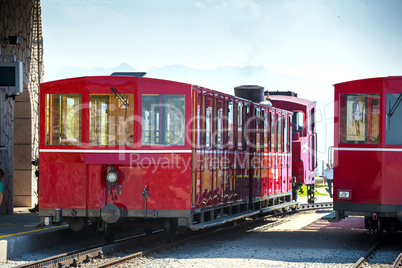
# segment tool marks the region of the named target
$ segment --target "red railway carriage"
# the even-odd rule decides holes
[[[315,120],[316,106],[316,102],[297,97],[296,93],[288,91],[268,91],[270,98],[270,100],[275,107],[291,111],[293,112],[292,121],[292,173],[296,180],[297,185],[294,189],[299,189],[304,183],[307,187],[308,192],[307,194],[309,203],[314,203],[314,199],[315,170],[317,167],[317,137]]]
[[[75,78],[43,83],[40,88],[40,180],[39,213],[42,224],[68,222],[72,230],[80,230],[90,221],[100,230],[104,230],[107,241],[113,240],[113,227],[123,221],[128,221],[135,226],[149,229],[156,226],[163,226],[168,237],[187,228],[197,230],[252,215],[298,205],[291,200],[291,165],[290,128],[291,112],[274,108],[245,99],[184,83],[140,77],[122,76],[100,76]]]
[[[379,235],[386,226],[400,225],[402,219],[402,197],[400,190],[402,183],[401,179],[402,147],[401,123],[402,117],[402,107],[400,103],[402,99],[402,76],[365,79],[335,84],[335,114],[334,189],[334,209],[336,213],[332,220],[340,220],[351,215],[360,215],[365,217],[366,228],[372,231],[377,228]]]

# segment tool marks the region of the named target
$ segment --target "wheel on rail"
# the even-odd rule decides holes
[[[384,229],[383,223],[383,219],[382,218],[378,218],[377,221],[377,238],[380,239],[382,238]]]
[[[105,222],[104,225],[104,236],[106,243],[110,244],[113,243],[115,236],[115,230],[113,224],[110,224]]]
[[[165,242],[168,243],[172,243],[174,241],[175,237],[175,226],[171,219],[165,219],[164,224],[164,230]]]

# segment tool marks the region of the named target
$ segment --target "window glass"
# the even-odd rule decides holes
[[[339,121],[340,139],[340,143],[352,143],[375,144],[379,144],[379,130],[380,98],[380,94],[340,94],[340,117]]]
[[[185,99],[184,95],[175,95],[159,94],[150,95],[144,94],[142,97],[142,145],[160,145],[179,146],[183,146],[185,141]]]
[[[274,113],[271,113],[271,130],[270,128],[271,134],[271,151],[276,151],[276,144],[277,144],[275,140],[275,124],[276,120],[275,119],[276,117]]]
[[[234,146],[234,113],[233,109],[234,109],[233,101],[229,101],[228,104],[228,123],[227,121],[228,127],[228,143],[228,147],[232,149]]]
[[[308,133],[313,133],[315,129],[315,108],[312,108],[309,113],[310,113],[309,120],[309,130],[310,132]]]
[[[284,124],[283,128],[284,138],[283,136],[284,146],[284,151],[288,152],[288,118],[284,116],[283,123]]]
[[[90,116],[89,139],[90,145],[110,145],[114,146],[119,145],[133,145],[134,121],[134,96],[130,94],[106,94],[90,95]]]
[[[82,143],[82,110],[81,112],[82,104],[82,98],[80,94],[46,94],[46,139],[45,143],[48,145],[76,145]]]
[[[402,124],[399,122],[402,122],[402,107],[400,104],[402,100],[402,93],[390,93],[386,95],[386,144],[402,144]]]
[[[278,134],[277,138],[279,139],[277,139],[278,143],[277,141],[278,147],[278,152],[282,151],[283,140],[282,139],[282,132],[283,130],[281,126],[281,121],[282,117],[279,115],[278,114],[277,121],[278,119],[277,124],[277,134]]]
[[[224,112],[223,101],[221,100],[219,100],[217,106],[216,128],[216,145],[218,148],[222,148],[224,143],[223,138],[223,110]]]
[[[206,127],[205,134],[205,146],[208,147],[212,147],[212,131],[213,122],[212,124],[213,112],[213,100],[210,98],[206,98],[206,110],[205,115],[206,113],[206,118],[205,129]]]
[[[204,116],[203,102],[203,98],[201,94],[198,94],[197,99],[197,113],[196,117],[197,141],[197,147],[200,147],[202,144],[202,139],[204,124]]]
[[[292,128],[294,132],[300,132],[303,128],[303,117],[304,117],[302,112],[296,111],[298,112],[294,112],[292,116]]]
[[[255,111],[256,116],[255,119],[255,142],[256,150],[261,151],[262,141],[261,142],[262,137],[263,125],[262,127],[261,121],[261,117],[260,119],[261,114],[261,110],[258,108],[256,108]]]
[[[238,112],[237,116],[238,122],[237,121],[238,133],[238,147],[236,147],[240,150],[243,150],[243,114],[243,104],[244,103],[240,102],[238,104]]]

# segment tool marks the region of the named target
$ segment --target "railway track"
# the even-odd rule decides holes
[[[182,245],[200,238],[206,235],[223,230],[229,230],[241,227],[262,221],[268,218],[275,216],[287,215],[306,210],[332,208],[332,202],[324,202],[326,203],[304,204],[300,204],[298,208],[294,210],[282,211],[276,211],[275,213],[250,221],[239,222],[226,228],[218,228],[210,232],[195,232],[195,234],[191,236],[172,243],[161,245],[160,241],[164,241],[162,230],[156,231],[149,235],[143,234],[124,239],[118,240],[111,244],[103,244],[94,246],[57,255],[44,259],[18,266],[18,268],[42,268],[77,267],[83,264],[92,262],[93,259],[102,259],[106,254],[129,248],[133,248],[133,244],[142,245],[153,240],[158,241],[159,239],[159,244],[151,243],[147,249],[138,250],[137,252],[120,257],[95,266],[89,266],[92,267],[108,267],[129,261],[135,258],[143,257]],[[137,249],[131,249],[134,251]]]
[[[381,267],[385,267],[398,268],[402,267],[402,253],[398,253],[394,250],[390,250],[387,246],[386,237],[382,237],[384,238],[378,240],[371,246],[369,250],[366,251],[352,267],[354,268],[367,267],[376,266]],[[386,255],[385,257],[381,257],[381,255]],[[378,260],[381,260],[379,265]]]

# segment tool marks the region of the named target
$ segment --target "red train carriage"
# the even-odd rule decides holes
[[[317,137],[315,120],[316,106],[316,102],[297,97],[296,93],[288,91],[268,91],[269,96],[272,103],[275,107],[291,111],[293,112],[292,121],[292,173],[296,180],[296,185],[295,190],[300,188],[304,183],[307,187],[307,195],[309,203],[314,203],[315,197],[314,198],[315,170],[317,167]],[[295,191],[293,196],[297,198],[297,191]]]
[[[402,99],[402,76],[365,79],[335,84],[335,114],[334,189],[334,203],[335,217],[330,220],[340,220],[351,215],[357,215],[364,216],[366,226],[370,231],[377,229],[379,235],[384,229],[400,225],[402,220],[402,197],[400,190],[402,185],[401,176],[402,150],[402,107],[400,103]]]
[[[121,76],[75,78],[43,83],[40,88],[40,181],[39,214],[43,224],[68,222],[72,230],[80,230],[90,221],[102,231],[108,241],[113,240],[113,227],[123,221],[128,221],[135,226],[149,228],[163,225],[168,238],[174,233],[188,228],[196,230],[249,216],[298,205],[291,198],[291,167],[290,128],[291,112],[274,108],[245,99],[183,83],[139,77]]]

